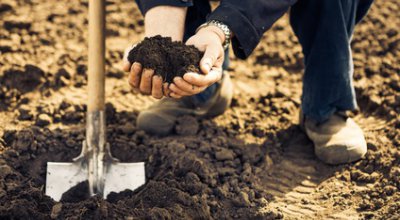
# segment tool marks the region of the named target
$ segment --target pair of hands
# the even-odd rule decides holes
[[[224,51],[222,45],[223,39],[221,39],[221,35],[212,27],[208,27],[201,29],[193,36],[187,40],[186,45],[193,45],[205,53],[200,62],[200,67],[202,74],[196,73],[185,73],[183,77],[175,77],[172,84],[164,82],[161,76],[154,74],[154,70],[143,68],[140,63],[130,63],[127,59],[127,55],[132,48],[128,48],[125,52],[123,68],[124,71],[129,73],[128,81],[132,88],[136,91],[146,95],[150,95],[157,99],[160,99],[164,97],[181,98],[185,96],[191,96],[199,93],[205,90],[207,87],[220,80],[222,76],[222,66],[224,59]]]

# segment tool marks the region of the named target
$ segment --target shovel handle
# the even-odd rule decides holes
[[[89,12],[88,63],[88,101],[87,112],[86,139],[86,153],[88,157],[87,163],[88,165],[88,177],[89,187],[91,195],[98,194],[102,194],[104,189],[104,180],[103,176],[104,172],[104,166],[103,162],[104,154],[104,150],[106,142],[105,135],[105,114],[104,110],[105,106],[105,33],[105,0],[89,0]]]
[[[89,0],[89,17],[88,58],[88,104],[87,108],[88,112],[100,111],[104,111],[105,101],[105,34],[105,0]]]

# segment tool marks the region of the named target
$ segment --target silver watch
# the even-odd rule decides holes
[[[215,26],[222,30],[225,36],[225,40],[222,46],[223,46],[224,50],[225,50],[229,47],[231,40],[232,33],[228,26],[221,22],[216,20],[211,20],[199,26],[196,31],[197,32],[201,29],[208,26]]]

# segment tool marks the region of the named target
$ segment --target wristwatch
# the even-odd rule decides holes
[[[208,26],[214,26],[219,28],[220,29],[221,29],[225,36],[225,40],[222,46],[223,46],[224,50],[226,50],[229,46],[231,41],[232,33],[228,26],[221,22],[216,20],[211,20],[201,25],[197,28],[196,33],[201,29]]]

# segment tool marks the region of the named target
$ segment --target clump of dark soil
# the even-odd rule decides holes
[[[24,68],[14,69],[12,68],[8,70],[4,71],[4,73],[0,75],[0,109],[6,109],[10,107],[21,99],[24,94],[31,92],[40,88],[44,83],[46,81],[45,76],[45,72],[37,66],[27,64]]]
[[[75,186],[70,189],[64,193],[63,194],[60,201],[64,203],[68,202],[69,203],[74,203],[79,202],[86,199],[90,198],[89,188],[89,184],[88,181],[84,181],[79,183]]]
[[[12,10],[12,6],[8,4],[0,3],[0,14],[4,13],[5,12],[10,11]]]
[[[155,73],[163,77],[164,82],[172,83],[174,76],[182,76],[188,72],[193,72],[200,73],[199,64],[203,53],[193,46],[188,46],[181,42],[174,42],[168,37],[162,37],[158,35],[150,38],[146,38],[129,52],[128,59],[131,63],[136,62],[142,64],[143,68],[147,68],[154,69]]]
[[[44,82],[44,71],[39,68],[35,66],[31,65],[26,65],[24,71],[18,70],[11,70],[5,71],[4,75],[0,79],[0,85],[13,89],[17,89],[18,91],[22,93],[26,93],[32,91],[37,88],[40,84]]]

